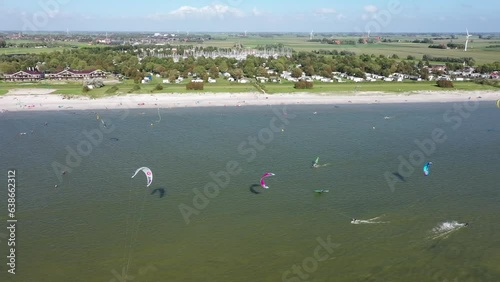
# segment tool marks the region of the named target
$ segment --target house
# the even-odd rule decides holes
[[[208,83],[216,83],[216,80],[211,78],[208,78]]]
[[[433,64],[435,65],[430,65],[430,69],[433,71],[445,71],[446,69],[446,65],[442,64]]]
[[[204,82],[203,81],[203,79],[200,79],[199,78],[191,80],[191,82],[200,83]]]
[[[169,79],[163,79],[163,83],[165,84],[169,84],[170,83]]]
[[[239,78],[238,83],[247,83],[250,81],[244,78],[241,79],[240,80]]]
[[[95,78],[101,78],[105,77],[105,73],[103,71],[99,70],[85,70],[81,71],[79,70],[75,70],[65,69],[65,70],[55,73],[49,73],[45,74],[45,78],[47,79],[62,80],[79,80]]]
[[[44,78],[44,74],[40,72],[36,71],[30,71],[26,70],[28,71],[19,71],[14,73],[8,74],[4,74],[4,80],[7,81],[38,81]]]

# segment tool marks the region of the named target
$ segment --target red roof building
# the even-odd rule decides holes
[[[55,73],[45,74],[45,78],[49,79],[62,80],[78,80],[94,78],[100,78],[105,77],[105,73],[103,71],[99,70],[73,70],[68,69]]]
[[[44,74],[40,72],[36,71],[31,71],[25,70],[27,71],[19,71],[14,73],[8,74],[4,74],[4,80],[9,81],[38,81],[44,78]]]

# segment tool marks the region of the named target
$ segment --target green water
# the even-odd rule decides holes
[[[159,124],[157,110],[131,110],[126,117],[118,111],[101,111],[100,115],[113,130],[103,134],[103,140],[59,181],[52,167],[53,162],[66,163],[66,146],[75,149],[86,137],[81,132],[99,129],[99,122],[91,111],[38,113],[4,113],[0,115],[2,187],[7,187],[6,172],[8,168],[17,168],[17,256],[16,275],[6,274],[6,239],[0,235],[1,281],[288,281],[315,281],[500,281],[500,111],[491,103],[482,103],[466,117],[460,117],[461,124],[454,129],[456,118],[447,123],[442,117],[455,104],[388,105],[290,106],[286,109],[288,124],[270,136],[265,134],[276,114],[268,107],[162,109]],[[420,164],[391,190],[384,177],[385,172],[398,172],[399,156],[406,158],[418,148],[413,141],[431,138],[434,128],[441,128],[447,137],[425,161],[433,161],[430,177],[423,176]],[[224,171],[229,161],[238,162],[239,173],[230,177],[229,184],[185,222],[178,206],[183,203],[193,208],[194,188],[200,190],[212,180],[208,173]],[[469,222],[470,226],[451,232],[447,238],[432,239],[432,229],[442,223],[453,221]],[[311,262],[319,239],[337,244],[329,253],[323,248],[319,254],[327,259]],[[259,133],[270,142],[257,149],[254,159],[248,148],[248,137],[259,137]],[[153,184],[147,188],[143,173],[130,179],[135,169],[147,165],[154,173]],[[367,219],[379,216],[388,223],[351,225],[350,218]],[[0,218],[7,226],[6,192],[1,192]],[[268,189],[254,186],[265,171],[277,174],[267,179]],[[309,167],[318,155],[324,167],[313,169]],[[292,272],[294,264],[303,271],[302,278]],[[317,194],[314,189],[329,189],[329,193]],[[165,197],[151,191],[164,188]],[[121,275],[125,268],[129,276],[126,280]],[[283,112],[282,107],[274,107],[278,113]],[[276,125],[281,126],[283,121],[277,118]],[[20,137],[17,132],[28,132]]]

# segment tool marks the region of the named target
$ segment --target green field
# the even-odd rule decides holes
[[[37,54],[47,52],[51,52],[67,50],[72,48],[72,46],[77,46],[78,48],[87,47],[92,47],[97,45],[88,45],[87,43],[77,42],[55,41],[56,42],[51,42],[47,48],[30,48],[20,47],[0,48],[0,54],[8,55],[17,54],[26,54],[30,53],[33,54]],[[47,44],[40,41],[26,40],[6,40],[7,43],[16,44],[35,43],[39,43],[41,47],[42,45]]]
[[[351,51],[357,54],[370,54],[390,56],[394,54],[398,55],[402,59],[406,59],[408,55],[415,56],[417,60],[421,59],[423,55],[431,55],[437,57],[451,57],[455,58],[470,57],[474,58],[477,64],[484,64],[500,60],[500,48],[485,48],[491,45],[500,45],[500,40],[492,40],[480,39],[476,36],[472,36],[469,44],[469,48],[467,52],[461,49],[443,49],[427,48],[431,44],[419,43],[406,43],[405,40],[409,40],[431,38],[431,36],[422,36],[416,37],[406,36],[384,36],[384,38],[395,40],[401,40],[401,42],[382,43],[347,45],[322,44],[318,42],[308,42],[308,37],[299,37],[295,35],[275,35],[271,37],[262,37],[257,35],[253,35],[246,37],[231,37],[224,35],[214,34],[212,40],[208,40],[202,43],[196,43],[190,42],[186,43],[174,42],[173,45],[190,45],[208,47],[231,48],[238,44],[242,44],[244,48],[254,48],[260,45],[263,46],[267,44],[282,44],[298,52],[302,51],[325,50]],[[35,53],[58,51],[71,48],[71,46],[86,47],[94,47],[97,45],[89,45],[86,43],[66,41],[51,42],[52,48],[6,48],[0,49],[0,54],[12,54]],[[334,37],[341,40],[353,40],[357,42],[360,37],[346,36]],[[37,41],[21,40],[8,40],[9,43],[33,43]],[[465,44],[465,37],[463,36],[456,39],[452,39],[453,43]],[[452,40],[434,40],[433,44],[447,44]]]
[[[306,90],[293,88],[293,83],[287,82],[280,84],[267,84],[265,87],[267,93],[300,92],[324,93],[339,92],[352,92],[352,93],[368,91],[375,91],[397,93],[403,93],[417,91],[436,91],[459,90],[489,90],[498,91],[500,89],[486,85],[480,85],[473,82],[454,82],[454,88],[445,89],[437,87],[436,82],[423,81],[421,82],[369,82],[355,83],[351,82],[341,83],[327,83],[315,82],[313,89],[308,89]]]
[[[116,84],[118,90],[113,93],[106,93],[107,90],[111,88],[113,84],[107,85],[101,88],[91,90],[84,94],[82,84],[74,82],[62,83],[38,82],[40,83],[20,83],[4,82],[0,83],[0,95],[6,94],[9,89],[24,88],[33,88],[56,89],[54,94],[73,95],[82,95],[96,98],[116,95],[137,94],[172,93],[217,93],[228,92],[232,93],[253,92],[261,92],[255,83],[242,84],[219,79],[217,83],[211,84],[205,83],[204,90],[198,91],[190,90],[186,90],[187,79],[184,83],[176,84],[163,84],[164,90],[154,90],[155,86],[162,81],[158,78],[154,78],[153,81],[147,84],[140,84],[141,90],[131,92],[135,82],[129,80]],[[340,94],[375,91],[395,93],[405,93],[417,91],[478,90],[500,91],[500,89],[492,86],[477,84],[473,82],[454,82],[454,88],[446,89],[437,87],[435,82],[424,81],[422,82],[415,82],[368,82],[356,83],[352,82],[340,83],[329,83],[315,82],[313,89],[295,89],[293,82],[274,83],[260,84],[268,95],[269,94],[303,92],[320,93],[342,93]]]
[[[0,83],[0,95],[6,94],[10,89],[23,88],[29,89],[30,88],[57,89],[53,94],[74,95],[83,95],[95,98],[117,95],[136,94],[172,93],[183,93],[196,92],[193,90],[186,90],[187,79],[183,83],[177,84],[162,84],[162,79],[154,77],[152,82],[145,84],[138,84],[141,88],[140,90],[131,92],[131,91],[135,84],[132,80],[127,80],[117,84],[109,84],[101,88],[91,90],[84,94],[82,83],[73,82],[61,83],[54,83],[45,81],[36,83],[25,83],[3,82]],[[242,84],[229,82],[221,79],[217,83],[211,84],[205,83],[203,90],[197,92],[212,92],[215,93],[227,92],[236,93],[257,91],[255,87],[251,84]],[[106,93],[113,85],[117,85],[118,89],[115,93]],[[154,90],[157,84],[161,84],[163,86],[163,90]]]
[[[467,52],[461,49],[443,49],[427,48],[431,44],[417,43],[409,43],[401,42],[365,44],[347,45],[322,44],[318,42],[308,42],[308,38],[292,36],[276,36],[272,38],[265,38],[255,36],[255,37],[228,38],[225,40],[212,40],[198,45],[203,47],[214,46],[224,48],[229,48],[240,42],[245,47],[254,48],[259,45],[274,44],[282,44],[295,50],[293,51],[334,50],[342,51],[343,50],[355,52],[357,54],[370,54],[390,56],[394,54],[398,55],[401,59],[405,59],[409,55],[415,56],[417,59],[421,59],[423,55],[431,55],[437,57],[452,57],[456,58],[473,57],[477,64],[484,64],[500,60],[500,48],[485,48],[490,45],[500,45],[500,41],[478,39],[477,37],[471,37],[472,43],[469,43],[469,47]],[[357,41],[360,37],[339,37],[339,39]],[[433,44],[446,44],[450,40],[435,40]],[[453,39],[453,43],[465,43],[465,38]],[[412,40],[417,39],[408,37],[406,40]],[[418,38],[423,39],[424,37]]]

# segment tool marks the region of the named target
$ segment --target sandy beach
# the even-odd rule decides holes
[[[0,111],[44,111],[77,110],[117,109],[130,108],[168,108],[191,107],[233,107],[257,105],[336,104],[365,104],[388,103],[423,103],[458,102],[470,100],[483,101],[495,101],[500,99],[500,91],[443,91],[403,93],[359,92],[350,94],[292,93],[275,94],[249,93],[202,93],[180,94],[176,93],[132,94],[93,99],[86,97],[79,97],[67,99],[62,95],[52,94],[46,89],[31,89],[23,91],[15,89],[0,97]]]

